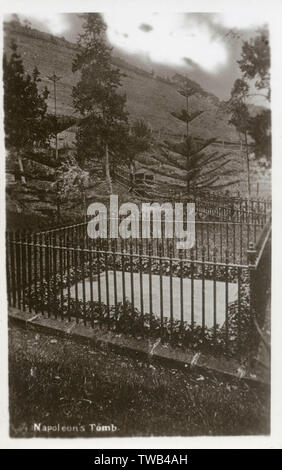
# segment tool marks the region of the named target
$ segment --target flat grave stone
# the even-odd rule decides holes
[[[205,300],[204,298],[205,312],[205,323],[208,328],[214,325],[214,281],[210,280],[205,280],[204,284]],[[226,290],[226,286],[225,282],[216,281],[215,285],[216,297],[216,322],[221,326],[225,320]],[[203,281],[200,279],[194,279],[194,322],[202,326],[202,303]],[[172,292],[173,316],[174,320],[180,320],[181,316],[181,312],[180,277],[172,277]],[[191,324],[191,279],[187,278],[183,278],[183,306],[184,320]],[[161,300],[160,289],[160,276],[156,274],[152,274],[152,311],[156,316],[160,317],[161,308],[160,304]],[[170,288],[170,276],[162,276],[163,308],[164,317],[170,318],[170,309],[171,303]],[[142,272],[143,294],[143,307],[144,313],[149,313],[150,309],[149,296],[149,274]],[[140,273],[133,273],[134,307],[141,311],[141,304]],[[228,283],[228,305],[238,299],[238,283]],[[108,271],[109,305],[114,306],[114,271]],[[123,302],[122,271],[116,271],[117,299],[118,302]],[[126,299],[132,301],[131,284],[131,273],[124,272]],[[101,298],[101,302],[107,304],[106,287],[106,274],[104,272],[100,274]],[[93,291],[93,300],[98,302],[98,277],[95,275],[92,281]],[[85,301],[91,300],[90,289],[90,280],[88,277],[85,281]],[[83,300],[83,285],[81,281],[77,283],[78,299]],[[75,298],[75,285],[70,287],[70,293],[71,297]]]

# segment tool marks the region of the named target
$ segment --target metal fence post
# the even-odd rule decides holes
[[[10,254],[10,233],[8,232],[6,232],[6,266],[7,286],[7,291],[8,305],[10,308],[11,304],[11,273]]]
[[[249,290],[250,314],[250,318],[251,322],[250,326],[252,326],[254,322],[255,312],[255,303],[256,291],[255,293],[256,287],[255,276],[256,264],[256,260],[257,252],[255,248],[253,243],[249,243],[248,249],[247,252],[247,258],[249,269],[249,277],[250,281]]]

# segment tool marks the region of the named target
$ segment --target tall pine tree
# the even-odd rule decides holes
[[[251,193],[250,166],[249,155],[248,129],[250,116],[247,104],[246,103],[246,98],[248,97],[249,89],[248,85],[244,79],[236,79],[234,83],[233,87],[231,91],[231,97],[228,103],[229,110],[231,114],[231,119],[230,117],[229,123],[234,125],[240,137],[241,142],[244,141],[245,155],[246,157],[247,173],[248,196],[250,199]]]
[[[111,170],[110,158],[121,158],[120,145],[122,136],[128,132],[128,116],[125,108],[126,96],[118,93],[121,82],[122,75],[119,69],[111,65],[111,48],[107,45],[106,36],[106,26],[100,14],[96,13],[86,13],[84,17],[83,31],[78,40],[78,52],[73,63],[73,72],[80,72],[80,78],[77,84],[73,89],[73,101],[75,109],[82,115],[82,119],[77,136],[77,148],[78,158],[81,163],[94,157],[104,160],[106,177],[110,193],[112,193]]]
[[[263,28],[258,31],[256,36],[248,41],[244,41],[241,54],[241,58],[238,62],[245,82],[254,83],[257,92],[248,94],[248,96],[259,96],[266,99],[267,108],[271,98],[270,79],[270,57],[269,34],[267,28]],[[248,131],[254,142],[253,148],[257,157],[265,156],[271,162],[271,113],[270,109],[265,109],[253,116],[249,116],[248,123]]]
[[[12,153],[14,158],[17,158],[22,176],[22,181],[25,182],[25,178],[23,174],[23,167],[22,158],[27,151],[37,145],[45,145],[50,133],[46,124],[46,116],[48,91],[46,87],[41,93],[37,88],[40,81],[40,74],[35,66],[32,76],[25,72],[21,56],[17,51],[17,45],[13,41],[11,45],[12,52],[9,61],[4,54],[3,63],[4,101],[4,114],[5,144],[7,149]]]
[[[229,153],[220,154],[217,150],[210,153],[204,152],[211,144],[215,142],[215,138],[206,140],[199,144],[193,139],[189,133],[189,124],[204,112],[199,110],[190,112],[189,105],[189,98],[195,95],[199,91],[190,86],[187,78],[179,92],[185,98],[186,108],[178,112],[173,111],[171,114],[176,118],[186,124],[186,134],[182,142],[177,143],[168,141],[165,142],[166,145],[163,150],[165,156],[168,162],[172,163],[179,169],[184,171],[188,196],[191,191],[218,189],[224,187],[224,185],[213,185],[225,174],[220,170],[231,161],[226,159]],[[231,182],[234,185],[239,180]],[[172,155],[171,151],[178,156]]]

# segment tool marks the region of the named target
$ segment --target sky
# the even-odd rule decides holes
[[[265,19],[253,10],[251,15],[244,11],[244,15],[232,11],[223,13],[157,13],[129,11],[127,15],[121,14],[117,9],[103,14],[104,19],[107,25],[107,36],[113,48],[113,53],[136,65],[163,75],[172,75],[177,72],[185,74],[190,78],[196,81],[206,90],[213,93],[223,100],[228,99],[234,80],[240,76],[240,71],[237,62],[240,58],[242,43],[255,35],[258,28],[265,24]],[[81,29],[82,21],[78,14],[58,13],[39,13],[31,15],[17,15],[22,22],[29,21],[33,27],[59,36],[63,36],[74,43]],[[268,105],[263,98],[254,97],[252,100],[255,104]]]

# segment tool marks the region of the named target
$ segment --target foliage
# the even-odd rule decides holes
[[[19,151],[24,148],[31,147],[35,145],[45,145],[48,140],[50,133],[46,118],[48,91],[46,87],[41,94],[38,89],[38,85],[40,82],[40,74],[37,68],[35,67],[31,76],[25,72],[21,56],[17,51],[17,45],[13,41],[11,45],[12,53],[9,60],[4,54],[3,67],[4,95],[4,116],[5,138],[7,149],[13,148]]]
[[[46,124],[48,127],[51,135],[53,136],[57,133],[59,133],[77,123],[78,120],[72,116],[66,116],[64,115],[60,116],[52,114],[47,113],[46,116]]]
[[[57,179],[55,185],[57,185],[57,193],[61,200],[66,200],[71,192],[72,196],[75,192],[80,193],[81,189],[86,187],[88,180],[88,173],[80,168],[77,164],[74,158],[69,156],[68,158],[62,161],[57,171]]]
[[[88,172],[84,171],[77,163],[74,157],[69,156],[60,162],[60,166],[58,168],[56,172],[56,181],[53,183],[52,188],[54,192],[57,204],[58,218],[62,217],[61,216],[60,211],[61,205],[65,202],[71,197],[77,196],[83,198],[88,182]]]
[[[217,186],[213,186],[219,179],[219,172],[217,172],[231,161],[225,158],[228,157],[229,153],[220,154],[217,150],[208,154],[204,150],[216,139],[210,139],[201,144],[198,143],[190,136],[179,143],[176,143],[168,141],[165,142],[167,148],[163,148],[163,153],[169,163],[184,171],[184,175],[182,179],[189,183],[189,191],[194,192],[201,190],[211,190]],[[178,154],[178,158],[175,157],[174,153]],[[224,172],[221,171],[220,174],[224,176]],[[236,183],[235,179],[232,184]],[[189,161],[187,163],[187,157]]]
[[[254,116],[251,117],[247,103],[247,99],[249,95],[249,86],[245,80],[241,79],[237,79],[234,84],[233,88],[231,92],[231,97],[228,103],[228,107],[231,115],[229,123],[233,125],[239,133],[246,137],[248,134],[252,139],[253,143],[248,144],[254,151],[258,158],[265,156],[269,161],[271,158],[271,113],[269,109],[264,110]]]
[[[268,108],[253,117],[249,117],[248,124],[248,131],[254,142],[253,146],[255,153],[258,158],[265,156],[270,162],[271,158],[271,112]]]
[[[255,86],[258,91],[266,90],[266,94],[258,93],[257,94],[264,97],[270,102],[270,51],[268,33],[267,29],[261,29],[255,37],[243,43],[241,57],[238,63],[242,72],[242,78],[235,81],[231,94],[231,98],[229,101],[229,105],[231,112],[231,118],[229,122],[234,125],[238,132],[251,136],[254,142],[253,148],[257,157],[265,156],[269,160],[271,160],[271,115],[270,110],[263,110],[253,117],[250,115],[247,104],[247,100],[249,96],[256,95],[256,93],[250,93],[250,84],[255,79]]]
[[[184,170],[188,193],[201,189],[212,189],[214,184],[219,179],[218,170],[230,162],[224,158],[229,154],[219,154],[215,152],[208,155],[202,151],[217,139],[210,139],[205,141],[201,144],[197,144],[195,140],[189,134],[189,123],[198,117],[204,112],[200,110],[189,112],[189,98],[199,92],[198,88],[191,86],[191,83],[188,79],[181,82],[181,89],[177,91],[186,99],[186,109],[183,109],[179,112],[170,112],[174,117],[186,124],[186,135],[181,143],[166,142],[165,156],[169,162],[173,163],[179,169]],[[170,155],[170,151],[177,153],[180,157],[184,157],[185,161],[176,160],[175,157]],[[208,165],[223,160],[216,166],[208,167]],[[225,173],[221,171],[221,176]]]
[[[149,150],[152,139],[152,134],[150,126],[142,119],[134,121],[130,127],[128,134],[125,137],[126,141],[124,143],[124,150],[126,158],[129,164],[134,166],[136,157],[142,153]]]
[[[247,175],[248,197],[251,198],[251,180],[250,173],[249,152],[248,133],[249,111],[248,107],[246,103],[246,99],[248,96],[249,86],[244,79],[236,79],[231,92],[231,97],[228,103],[229,109],[231,113],[231,117],[229,121],[230,124],[233,124],[240,136],[240,139],[244,138],[246,160],[247,166]]]
[[[96,13],[84,14],[83,32],[78,38],[78,52],[73,62],[73,72],[80,71],[80,78],[72,93],[74,107],[83,116],[77,135],[77,149],[79,161],[83,162],[92,155],[101,159],[105,156],[106,146],[113,155],[116,151],[120,155],[120,147],[122,140],[122,135],[127,132],[127,113],[125,109],[126,96],[118,93],[122,75],[119,69],[111,65],[111,48],[107,45],[105,36],[106,26],[100,14]]]
[[[148,150],[150,140],[152,137],[152,131],[150,126],[142,119],[138,119],[140,120],[135,120],[131,126],[131,130],[132,134],[135,138],[137,151],[140,153],[144,151]]]
[[[146,258],[131,260],[130,255],[121,256],[108,254],[107,257],[100,251],[99,257],[88,261],[84,258],[81,265],[71,266],[67,272],[51,276],[49,280],[42,280],[32,288],[27,288],[26,296],[30,307],[36,311],[44,311],[65,318],[75,318],[80,319],[92,325],[98,324],[106,326],[117,333],[121,333],[152,338],[162,338],[163,341],[179,347],[186,347],[214,354],[221,354],[232,355],[237,354],[240,340],[240,352],[250,347],[250,331],[251,326],[249,308],[249,279],[247,271],[242,273],[240,299],[240,338],[238,338],[238,302],[234,302],[229,308],[228,350],[226,346],[226,324],[209,328],[190,322],[175,320],[171,322],[168,318],[164,318],[162,323],[159,316],[146,312],[142,313],[132,305],[128,299],[123,303],[108,307],[102,302],[77,299],[68,296],[64,292],[68,287],[84,279],[105,271],[114,269],[119,270],[167,275],[179,277],[181,268],[178,262],[165,259],[160,263],[159,259],[153,260]],[[237,280],[237,270],[226,266],[216,265],[216,271],[213,265],[204,265],[183,261],[182,276],[188,278],[211,280],[232,282]]]
[[[242,48],[241,58],[238,63],[243,74],[243,77],[249,80],[256,79],[255,85],[257,89],[267,89],[267,98],[270,99],[270,58],[269,35],[267,29],[264,28],[259,31],[258,35],[254,38],[252,38],[248,41],[244,41]]]
[[[234,125],[236,129],[239,133],[244,135],[248,129],[248,124],[250,116],[246,100],[249,91],[249,87],[246,81],[242,79],[236,79],[233,86],[231,93],[231,97],[228,103],[228,107],[231,114],[231,119],[230,117],[229,123]]]

